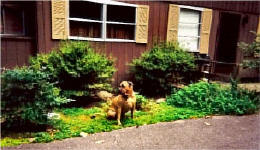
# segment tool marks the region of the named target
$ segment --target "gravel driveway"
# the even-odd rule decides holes
[[[175,121],[173,122],[161,123],[150,125],[146,125],[139,127],[131,127],[110,132],[93,134],[86,137],[71,138],[60,141],[56,141],[49,143],[26,144],[15,147],[3,148],[9,150],[13,149],[26,150],[84,150],[96,149],[98,150],[105,149],[111,149],[115,150],[120,149],[126,150],[165,149],[203,149],[236,150],[240,149],[253,150],[260,150],[260,115],[259,114],[244,116],[214,116],[211,118],[196,119]]]

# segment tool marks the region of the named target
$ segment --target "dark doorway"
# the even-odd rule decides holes
[[[240,22],[241,16],[238,14],[234,14],[225,12],[220,14],[220,22],[219,26],[218,35],[216,57],[216,61],[218,62],[215,67],[215,72],[218,73],[227,74],[234,73],[234,70],[236,66],[235,64],[236,62],[236,52],[238,39],[239,33]]]

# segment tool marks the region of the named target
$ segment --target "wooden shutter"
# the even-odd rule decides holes
[[[69,30],[68,23],[68,19],[67,21],[68,13],[68,1],[64,0],[52,0],[51,3],[52,21],[52,39],[67,39],[68,35],[68,28]]]
[[[137,17],[136,34],[136,43],[147,43],[148,39],[148,29],[149,13],[149,6],[143,5],[138,5],[137,10]]]
[[[199,49],[201,54],[208,54],[209,44],[210,31],[211,27],[212,17],[212,10],[210,9],[204,9],[204,11],[202,13],[202,21],[200,36],[200,47]]]
[[[178,37],[178,31],[179,15],[180,10],[178,6],[178,5],[171,4],[169,5],[168,18],[167,35],[166,39],[168,43],[169,42],[177,41]]]
[[[258,41],[260,41],[260,36],[259,38],[260,35],[260,15],[258,19],[258,23],[257,32],[256,31],[257,35],[259,35],[256,39]]]

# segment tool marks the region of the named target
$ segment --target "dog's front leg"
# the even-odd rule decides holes
[[[118,108],[117,117],[118,125],[121,125],[121,120],[120,122],[121,116],[122,109],[120,108]]]
[[[133,120],[133,116],[134,114],[135,108],[132,108],[131,111],[131,117]]]

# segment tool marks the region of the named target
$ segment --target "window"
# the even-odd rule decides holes
[[[97,1],[93,0],[89,1],[71,1],[69,3],[69,39],[91,40],[98,41],[118,41],[135,42],[136,15],[136,5],[123,3],[119,2],[109,1]]]
[[[1,35],[25,35],[24,17],[24,12],[23,10],[16,7],[13,5],[10,4],[6,5],[2,5],[1,8]]]
[[[179,22],[178,29],[178,41],[180,44],[182,46],[192,52],[199,52],[200,31],[201,25],[201,11],[199,8],[198,10],[192,9],[185,7],[181,7],[180,10]]]

